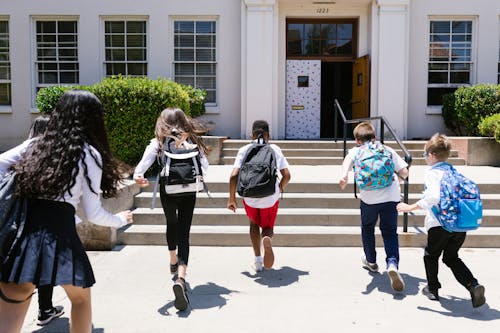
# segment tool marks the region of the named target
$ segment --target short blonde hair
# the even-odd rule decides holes
[[[425,146],[425,152],[429,154],[434,154],[439,161],[446,161],[450,155],[451,147],[451,142],[447,136],[443,134],[439,133],[435,133],[428,141]]]
[[[355,127],[353,131],[354,136],[356,140],[363,142],[371,141],[371,140],[375,139],[375,129],[373,125],[369,122],[365,121],[366,122],[362,122]]]

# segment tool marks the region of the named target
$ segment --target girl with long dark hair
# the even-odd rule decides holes
[[[28,307],[30,298],[36,286],[53,285],[62,285],[72,304],[71,315],[71,332],[91,332],[92,327],[90,287],[95,283],[92,267],[75,229],[75,210],[80,201],[87,219],[96,224],[118,228],[133,222],[130,210],[113,215],[102,208],[100,194],[105,198],[116,195],[121,175],[117,162],[111,154],[104,125],[102,105],[95,95],[86,91],[68,91],[61,98],[52,113],[45,132],[42,136],[28,140],[16,147],[0,155],[0,175],[12,169],[16,171],[16,185],[18,194],[28,199],[26,222],[21,238],[11,250],[12,255],[4,262],[0,263],[0,332],[20,332]]]
[[[196,192],[183,193],[182,195],[176,194],[167,194],[165,188],[165,179],[160,178],[160,197],[166,220],[166,236],[170,260],[170,273],[178,276],[173,286],[175,298],[174,305],[178,310],[185,310],[188,304],[188,300],[185,293],[185,279],[189,256],[189,236],[196,199]],[[165,142],[169,141],[177,147],[184,146],[188,147],[196,145],[200,152],[201,169],[205,175],[208,165],[208,161],[206,157],[207,149],[199,135],[202,131],[201,126],[186,116],[182,110],[177,108],[166,108],[158,117],[155,128],[155,137],[146,148],[142,158],[135,170],[134,179],[141,187],[146,187],[149,183],[144,174],[147,170],[157,159],[161,161]]]

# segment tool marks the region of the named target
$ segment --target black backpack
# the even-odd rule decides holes
[[[261,138],[260,137],[256,143],[252,143],[245,156],[238,175],[237,192],[241,197],[259,198],[268,196],[274,194],[276,190],[277,172],[277,165],[275,153],[272,147]]]

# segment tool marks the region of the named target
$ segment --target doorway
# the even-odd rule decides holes
[[[352,83],[353,77],[353,62],[334,62],[322,61],[321,66],[321,113],[320,138],[334,138],[335,134],[334,127],[334,100],[337,99],[344,112],[347,119],[352,119],[352,97],[353,87]],[[337,134],[338,137],[343,137],[343,126],[340,115],[338,115]]]

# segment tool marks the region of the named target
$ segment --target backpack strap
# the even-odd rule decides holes
[[[160,180],[160,176],[163,171],[163,170],[167,164],[170,165],[170,161],[169,157],[167,160],[165,153],[167,144],[167,138],[165,138],[161,154],[161,156],[158,160],[160,165],[163,165],[163,167],[158,173],[156,177],[156,179],[153,191],[152,204],[151,209],[154,209],[155,207],[157,193]]]

